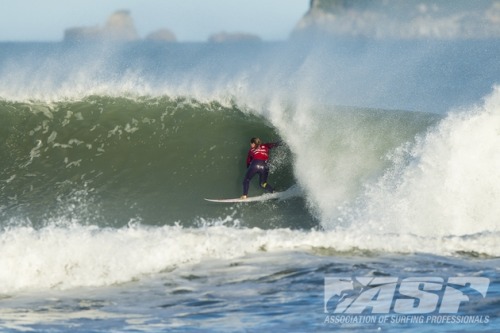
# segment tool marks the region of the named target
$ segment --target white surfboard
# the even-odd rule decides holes
[[[271,193],[265,194],[258,196],[248,197],[245,199],[240,198],[224,199],[209,199],[205,198],[204,200],[212,202],[225,203],[255,202],[260,201],[265,201],[273,199],[278,199],[280,194],[283,192],[274,192],[276,193]]]
[[[224,203],[234,203],[257,202],[270,200],[277,199],[283,200],[291,197],[298,196],[302,194],[296,185],[291,187],[285,191],[281,192],[268,193],[258,196],[252,196],[245,199],[238,198],[226,199],[209,199],[205,198],[204,200],[211,202]]]

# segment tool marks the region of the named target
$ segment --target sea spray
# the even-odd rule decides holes
[[[500,198],[500,177],[498,173],[500,166],[500,102],[500,90],[497,87],[482,105],[450,114],[435,127],[431,128],[425,135],[418,136],[415,142],[401,146],[392,153],[393,166],[387,170],[377,183],[366,186],[365,193],[358,202],[359,215],[347,217],[355,221],[355,226],[363,228],[366,232],[412,234],[427,237],[454,235],[469,235],[494,232],[498,232],[500,227],[498,219],[500,212],[498,202]]]
[[[376,180],[390,163],[384,157],[393,149],[413,139],[416,134],[425,130],[440,118],[436,115],[423,113],[378,110],[341,107],[308,106],[308,108],[297,110],[290,120],[276,124],[292,149],[295,159],[294,170],[299,183],[305,189],[310,206],[324,227],[329,227],[329,223],[337,224],[342,222],[338,219],[343,213],[341,208],[356,198],[361,192],[365,185]],[[303,117],[307,117],[307,121],[302,121]]]

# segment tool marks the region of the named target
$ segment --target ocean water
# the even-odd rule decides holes
[[[500,87],[499,45],[497,41],[419,42],[326,40],[310,42],[194,44],[132,43],[125,44],[1,43],[0,51],[0,329],[5,332],[267,332],[347,331],[402,332],[497,332],[500,328],[500,245]],[[272,151],[270,181],[278,190],[289,190],[287,198],[262,202],[227,205],[207,202],[202,199],[240,197],[249,139],[255,135],[269,142],[281,140],[284,144]],[[254,179],[249,195],[263,193]]]

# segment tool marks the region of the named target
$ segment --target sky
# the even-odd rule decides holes
[[[2,0],[0,7],[0,41],[59,41],[63,39],[64,29],[72,27],[82,27],[103,26],[110,15],[117,10],[129,10],[139,35],[143,37],[156,30],[166,28],[173,32],[179,41],[206,41],[210,35],[221,32],[235,33],[240,32],[255,34],[265,40],[285,40],[296,24],[309,8],[310,0]]]

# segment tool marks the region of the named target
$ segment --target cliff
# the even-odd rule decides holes
[[[245,33],[233,33],[222,32],[215,34],[211,35],[208,39],[208,41],[214,43],[237,42],[260,42],[261,38],[258,36],[253,34]]]
[[[297,25],[292,33],[293,37],[307,36],[311,34],[318,34],[341,37],[387,38],[402,39],[420,39],[424,38],[443,39],[465,39],[496,38],[500,37],[500,0],[455,0],[451,1],[443,0],[311,0],[310,9]]]

